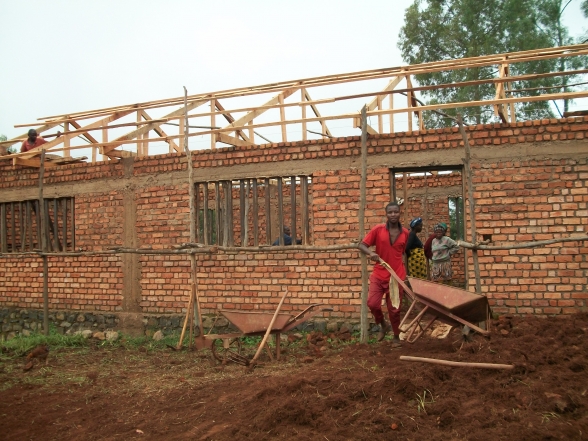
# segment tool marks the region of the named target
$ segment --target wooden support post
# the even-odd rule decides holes
[[[62,251],[66,251],[67,249],[67,198],[63,198],[61,202],[62,211],[61,215],[62,221],[62,228],[63,246]]]
[[[266,242],[268,245],[272,245],[272,240],[271,217],[271,199],[270,182],[270,178],[265,178],[265,200],[266,222]]]
[[[71,236],[72,251],[75,251],[76,244],[75,227],[75,204],[74,197],[70,198],[71,203],[70,216],[71,220],[70,224]]]
[[[203,214],[202,219],[203,217],[203,237],[205,245],[209,245],[211,237],[210,230],[211,229],[209,211],[209,197],[208,182],[204,182],[202,186],[203,188],[203,201],[202,206]],[[198,217],[198,213],[196,212],[194,217]],[[194,237],[194,243],[196,240]]]
[[[409,110],[407,111],[408,125],[408,132],[412,132],[413,130],[413,113],[410,109],[412,106],[412,100],[413,94],[412,87],[409,74],[405,76],[405,77],[407,84],[407,89],[410,89],[406,95],[407,95],[407,107]]]
[[[296,206],[297,202],[296,193],[296,176],[291,176],[290,181],[291,185],[290,186],[290,190],[291,196],[290,194],[291,204],[291,230],[292,244],[296,246],[297,230],[297,224],[296,220],[297,212]]]
[[[239,184],[239,194],[240,228],[241,246],[247,246],[246,240],[247,236],[247,222],[245,210],[245,188],[246,184],[244,179],[240,179]]]
[[[365,224],[366,191],[367,175],[367,107],[364,105],[361,112],[361,172],[360,191],[359,216],[359,240],[363,239],[366,233]],[[360,338],[360,342],[364,344],[368,342],[368,314],[367,310],[368,284],[367,256],[360,252],[361,263],[362,283],[360,322],[361,331]]]
[[[302,140],[305,141],[307,140],[307,124],[305,120],[306,120],[306,106],[303,101],[306,101],[306,90],[305,88],[301,88],[301,105],[302,127]]]
[[[217,245],[221,243],[221,205],[220,186],[217,180],[214,185],[215,187],[215,220],[216,240],[211,243],[217,244]]]
[[[302,200],[301,205],[301,217],[302,225],[301,229],[302,237],[302,245],[309,245],[309,195],[308,186],[309,176],[300,176],[301,184],[301,196]]]
[[[194,190],[195,192],[193,165],[192,161],[191,152],[188,145],[189,130],[188,123],[187,96],[187,90],[184,86],[184,95],[185,123],[184,128],[185,132],[184,147],[186,154],[188,165],[189,204],[190,210],[190,240],[193,244],[196,240],[196,220],[197,214],[195,204],[195,199]],[[201,312],[197,288],[196,259],[195,254],[190,254],[191,272],[191,292],[186,313],[186,316],[177,349],[181,348],[186,327],[189,320],[193,320],[194,314],[193,306],[196,309],[195,313],[197,317],[197,322],[201,337],[203,334]],[[204,200],[205,216],[205,227],[206,229],[207,206],[207,185],[205,182],[205,196]],[[205,230],[205,238],[208,237]]]
[[[41,153],[40,163],[39,180],[39,228],[41,240],[41,248],[45,254],[47,251],[47,245],[48,243],[44,226],[46,222],[45,215],[43,192],[43,188],[45,157],[45,150],[43,149]],[[49,316],[48,299],[48,259],[46,255],[42,255],[43,265],[43,312],[44,334],[49,336],[49,321],[48,314]]]
[[[71,156],[70,149],[70,137],[67,136],[69,131],[70,131],[70,123],[65,121],[64,126],[64,133],[63,149],[64,147],[63,156],[65,157],[69,157]]]
[[[282,142],[287,142],[287,134],[286,125],[284,122],[286,118],[285,117],[285,107],[283,107],[284,101],[284,95],[280,94],[278,97],[280,108],[279,107],[280,115],[280,121],[282,122],[281,126],[282,136]]]
[[[24,252],[26,249],[26,238],[27,226],[25,217],[26,203],[27,202],[21,202],[19,206],[20,230],[21,252]]]
[[[389,133],[394,133],[394,114],[392,113],[391,112],[389,116],[390,120],[390,126]],[[391,111],[394,107],[393,98],[394,100],[394,94],[391,92],[389,95],[389,107]]]
[[[462,114],[457,114],[457,120],[460,133],[464,141],[465,152],[464,165],[464,173],[466,176],[468,187],[468,198],[470,210],[470,214],[472,242],[477,242],[476,223],[475,209],[476,209],[475,201],[473,193],[474,192],[471,167],[471,155],[468,137],[463,126]],[[478,257],[478,250],[473,250],[473,257],[476,286],[476,292],[481,295],[481,288],[480,273]],[[517,302],[517,313],[518,311],[518,300]]]
[[[16,248],[16,220],[15,215],[14,202],[11,202],[10,205],[11,218],[10,220],[11,242],[11,250],[13,253],[17,251]]]
[[[407,173],[403,171],[403,199],[404,199],[403,203],[404,207],[403,212],[403,224],[406,226],[408,223],[408,195],[407,186],[408,188],[407,179]]]
[[[258,190],[257,179],[253,178],[252,182],[253,204],[252,212],[253,220],[253,228],[254,246],[259,246],[259,213]]]
[[[283,182],[282,177],[277,177],[277,187],[278,209],[278,228],[279,246],[284,246],[284,222],[283,199]]]
[[[210,102],[211,115],[210,126],[212,127],[216,127],[216,99],[212,98]],[[216,148],[216,133],[211,133],[211,150],[215,150]]]
[[[59,237],[59,229],[58,222],[59,218],[58,213],[58,202],[57,198],[53,198],[53,217],[54,221],[52,224],[54,240],[53,239],[54,247],[55,251],[62,251],[61,244]]]

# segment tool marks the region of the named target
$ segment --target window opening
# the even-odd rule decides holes
[[[235,180],[212,181],[195,183],[195,204],[198,214],[196,222],[197,241],[206,245],[218,244],[224,246],[244,246],[304,244],[310,244],[310,217],[309,190],[313,179],[309,176],[278,176],[267,178],[247,178]]]
[[[40,231],[39,200],[34,200],[0,203],[0,252],[5,253],[31,252],[42,248]],[[47,251],[52,252],[71,251],[75,250],[75,219],[74,198],[69,197],[49,198],[43,200],[43,207],[46,221],[44,226],[47,239]]]

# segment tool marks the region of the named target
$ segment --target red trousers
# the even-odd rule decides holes
[[[400,333],[399,327],[400,323],[400,306],[398,309],[393,307],[391,303],[389,288],[389,282],[375,278],[372,273],[369,280],[370,281],[368,295],[367,305],[374,317],[376,324],[380,324],[384,321],[384,317],[381,306],[382,300],[385,294],[387,308],[390,321],[393,329],[394,335],[398,336]],[[399,287],[399,292],[400,302],[402,302],[403,296],[403,291],[402,287]]]

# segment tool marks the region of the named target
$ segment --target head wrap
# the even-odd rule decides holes
[[[438,230],[440,229],[444,231],[445,232],[447,231],[447,227],[448,228],[446,223],[440,222],[442,223],[439,223],[435,226],[434,230]]]
[[[410,222],[410,227],[411,229],[415,227],[419,224],[422,223],[422,218],[420,217],[418,217],[414,219]]]

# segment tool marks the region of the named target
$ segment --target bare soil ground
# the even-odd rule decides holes
[[[582,314],[567,319],[503,318],[494,322],[491,338],[477,336],[461,348],[461,334],[455,329],[446,339],[422,338],[414,344],[395,349],[386,341],[372,345],[338,344],[323,352],[301,346],[287,348],[282,361],[265,364],[251,371],[240,365],[215,365],[207,352],[150,351],[145,348],[108,348],[97,346],[79,349],[64,349],[50,355],[48,366],[38,365],[23,373],[24,358],[8,359],[0,366],[0,438],[8,440],[274,440],[362,440],[385,439],[416,440],[588,440],[588,340],[588,314]],[[398,361],[399,355],[411,355],[459,361],[515,364],[515,370],[503,371],[450,367]]]

